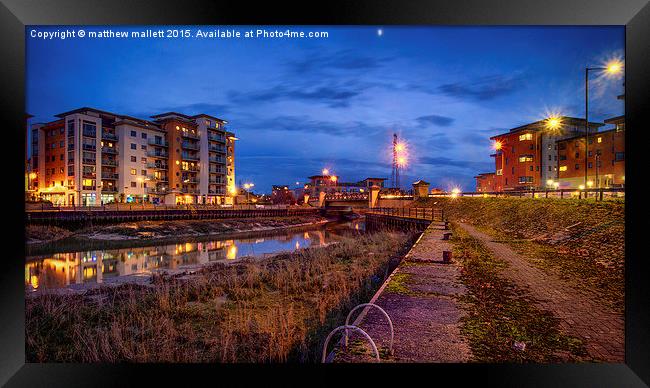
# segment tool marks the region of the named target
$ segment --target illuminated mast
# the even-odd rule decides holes
[[[398,139],[397,134],[393,133],[393,155],[392,170],[391,181],[392,187],[399,189],[400,185],[398,155]]]

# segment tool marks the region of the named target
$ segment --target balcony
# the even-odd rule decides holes
[[[199,154],[193,155],[185,153],[182,153],[181,156],[182,160],[197,161],[199,160]]]
[[[195,166],[196,167],[193,167],[181,168],[181,171],[186,172],[192,173],[196,173],[199,172],[199,168]]]
[[[167,141],[165,140],[157,140],[154,138],[149,138],[148,143],[149,145],[163,147],[168,147],[169,145]]]
[[[225,195],[225,190],[210,190],[209,189],[208,194],[215,195]]]
[[[92,144],[83,144],[82,148],[84,149],[82,150],[86,150],[95,151],[96,149],[96,145]]]
[[[224,183],[221,179],[211,178],[209,180],[210,185],[211,184],[224,184]]]
[[[209,162],[214,163],[226,164],[225,163],[225,159],[221,157],[209,157]]]
[[[170,189],[166,186],[159,186],[155,187],[147,188],[147,193],[150,194],[167,194],[169,190]]]
[[[183,183],[188,184],[199,184],[199,179],[195,177],[186,177],[183,179]]]
[[[218,142],[225,143],[225,136],[221,135],[222,136],[211,134],[213,133],[208,133],[208,140],[210,141],[214,141]]]
[[[93,172],[82,172],[82,177],[85,178],[94,179],[96,178],[96,174]]]
[[[166,164],[157,163],[153,162],[150,162],[146,164],[147,168],[159,170],[166,170],[168,169],[168,165]]]
[[[169,154],[166,152],[162,152],[158,150],[151,150],[147,152],[147,156],[157,158],[168,158]]]
[[[102,153],[111,154],[116,154],[118,153],[115,147],[108,147],[104,146],[103,148],[102,146]]]
[[[101,164],[104,166],[118,166],[118,162],[117,160],[103,159],[102,158]]]
[[[104,193],[117,193],[118,190],[117,189],[115,186],[111,186],[107,187],[102,187],[101,192]]]
[[[101,138],[105,140],[111,140],[116,141],[118,140],[118,136],[117,135],[113,133],[107,132],[102,131],[102,136]]]
[[[224,154],[226,153],[226,151],[225,147],[220,147],[210,146],[209,145],[208,150],[212,152],[216,152]]]
[[[119,174],[117,173],[102,173],[101,175],[102,179],[106,179],[115,180],[119,178]]]
[[[82,161],[82,163],[87,164],[95,165],[96,163],[96,159],[83,158]]]
[[[182,138],[183,137],[193,139],[199,139],[199,138],[198,134],[194,133],[192,133],[189,131],[181,131]]]
[[[209,170],[210,175],[211,174],[225,174],[225,169],[211,168]]]
[[[85,130],[84,128],[83,132],[82,130],[83,136],[89,137],[96,138],[96,131],[94,130]]]
[[[188,194],[198,194],[200,193],[198,189],[188,188],[182,188],[179,190],[183,193]]]
[[[198,143],[182,142],[181,147],[187,149],[195,150],[199,150],[200,148],[199,144]]]

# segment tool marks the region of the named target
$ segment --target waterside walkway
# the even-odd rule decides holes
[[[390,331],[386,319],[378,309],[365,309],[354,324],[369,334],[380,350],[382,362],[468,362],[471,358],[471,351],[467,343],[460,335],[460,320],[463,315],[463,310],[459,298],[467,292],[460,280],[460,267],[457,263],[443,264],[443,251],[451,251],[450,240],[443,240],[443,234],[449,232],[441,222],[432,222],[401,263],[390,276],[371,301],[383,308],[392,319],[394,327],[394,339],[393,356],[389,355]],[[359,334],[351,334],[348,351],[337,351],[333,362],[373,362],[372,355],[364,339]]]

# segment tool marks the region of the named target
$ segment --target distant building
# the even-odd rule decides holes
[[[494,192],[498,191],[496,182],[497,178],[495,173],[482,173],[475,176],[476,182],[476,192]]]
[[[619,116],[605,120],[605,124],[612,124],[614,128],[589,134],[587,161],[587,188],[600,188],[623,187],[625,183],[625,116]],[[578,188],[585,183],[585,146],[586,136],[582,135],[560,140],[557,142],[559,158],[557,167],[559,174],[558,179],[560,188]]]
[[[363,193],[368,191],[370,187],[375,185],[381,188],[384,187],[385,178],[367,178],[358,182],[341,182],[338,175],[315,175],[309,177],[310,182],[304,186],[305,193],[313,197],[319,196],[320,192],[325,192],[326,194],[343,193]]]
[[[296,203],[296,197],[294,196],[294,192],[290,189],[288,185],[273,185],[272,187],[271,202],[274,204],[289,204],[291,205]]]
[[[560,125],[556,128],[549,128],[547,120],[542,120],[514,128],[505,133],[491,137],[496,146],[496,153],[491,155],[495,160],[495,191],[543,189],[548,186],[548,182],[554,182],[558,180],[558,148],[557,141],[585,134],[585,119],[564,116],[558,118]],[[589,122],[590,133],[594,133],[605,124]]]

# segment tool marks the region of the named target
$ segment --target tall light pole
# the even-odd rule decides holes
[[[584,167],[585,171],[584,178],[584,187],[587,187],[588,175],[588,167],[589,131],[588,108],[588,104],[589,88],[588,90],[589,72],[592,71],[604,71],[608,74],[613,75],[620,73],[623,69],[623,64],[615,59],[605,67],[586,67],[585,70],[585,125],[586,123],[585,129],[586,133],[585,138],[585,144]]]

